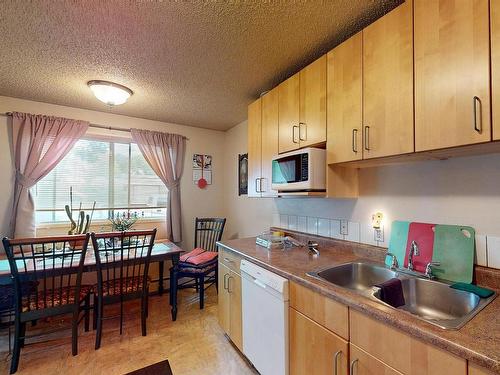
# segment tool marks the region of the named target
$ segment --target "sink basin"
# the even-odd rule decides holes
[[[410,277],[406,278],[401,278],[404,296],[406,304],[397,309],[406,311],[424,320],[444,328],[451,329],[457,329],[461,327],[473,317],[495,297],[493,296],[487,299],[482,299],[478,296],[472,293],[451,288],[448,284],[441,282],[415,277]],[[375,298],[379,299],[379,289],[372,294]]]
[[[356,262],[328,268],[317,271],[309,272],[308,275],[324,280],[339,286],[353,290],[362,291],[371,290],[374,285],[388,280],[397,276],[397,273],[383,266],[370,263]]]
[[[421,319],[445,329],[459,329],[494,299],[496,295],[483,299],[472,293],[451,288],[448,283],[426,279],[417,275],[390,269],[382,265],[364,262],[354,262],[337,266],[325,268],[307,273],[308,275],[344,288],[352,290],[385,305],[389,306],[380,300],[380,290],[373,286],[393,278],[399,278],[402,283],[405,305],[398,308],[407,312]]]

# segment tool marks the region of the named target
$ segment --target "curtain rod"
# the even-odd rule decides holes
[[[131,129],[126,129],[115,127],[108,126],[97,124],[89,123],[89,127],[104,129],[112,131],[131,132]],[[3,116],[7,117],[12,116],[12,112],[7,112],[5,113],[0,113],[1,116]],[[190,139],[184,136],[183,137],[187,140],[189,140]]]

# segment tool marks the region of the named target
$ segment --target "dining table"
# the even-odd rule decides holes
[[[172,263],[172,271],[175,275],[177,271],[180,257],[180,254],[185,251],[172,242],[167,240],[157,240],[153,246],[151,254],[151,263],[158,262],[158,279],[153,281],[158,281],[158,288],[157,293],[161,296],[165,292],[164,285],[165,278],[164,271],[164,262],[170,260]],[[12,283],[12,277],[9,262],[5,255],[0,258],[0,285],[7,285]],[[96,272],[97,267],[94,253],[90,248],[85,257],[83,269],[84,273]],[[171,295],[169,300],[170,300],[172,320],[176,320],[177,308],[177,297]],[[173,285],[174,280],[169,278],[170,284],[169,291],[176,294],[176,289]],[[18,264],[17,267],[23,267],[23,264]]]

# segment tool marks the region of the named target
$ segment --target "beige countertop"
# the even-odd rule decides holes
[[[320,257],[311,256],[306,249],[296,247],[284,251],[280,249],[268,250],[255,244],[255,237],[242,239],[221,241],[218,245],[235,252],[247,259],[290,280],[298,283],[314,290],[321,294],[347,305],[351,308],[364,313],[391,326],[399,329],[423,341],[444,349],[483,367],[500,374],[500,298],[497,298],[463,327],[458,330],[445,330],[421,320],[406,312],[389,307],[347,289],[307,276],[306,272],[327,266],[333,266],[353,261],[365,260],[373,262],[383,262],[386,249],[344,241],[330,240],[320,241]]]

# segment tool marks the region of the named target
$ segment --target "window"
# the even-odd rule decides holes
[[[32,188],[32,192],[35,202],[37,223],[67,222],[68,219],[63,207],[70,202],[70,186],[73,192],[73,210],[78,210],[80,201],[85,212],[89,214],[94,200],[97,204],[93,216],[93,221],[107,219],[118,214],[136,214],[140,217],[149,218],[165,218],[167,198],[167,189],[145,160],[136,144],[109,142],[87,139],[82,139],[77,142],[73,148],[59,164],[45,177]]]

